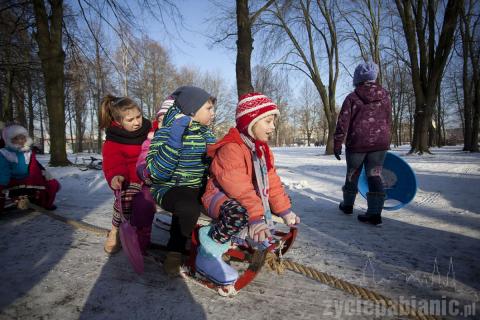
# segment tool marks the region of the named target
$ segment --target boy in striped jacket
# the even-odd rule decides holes
[[[166,114],[163,123],[163,127],[157,130],[152,140],[146,160],[148,172],[152,183],[151,190],[154,199],[163,209],[172,213],[172,221],[169,241],[167,245],[168,253],[164,265],[165,272],[171,277],[179,275],[181,262],[181,254],[185,249],[185,245],[198,219],[202,207],[201,198],[206,182],[209,164],[206,155],[206,148],[216,141],[208,126],[212,122],[214,115],[214,105],[217,100],[201,88],[190,86],[179,87],[172,95],[175,96],[175,102]]]

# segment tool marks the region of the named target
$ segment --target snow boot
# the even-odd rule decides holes
[[[179,276],[180,276],[180,268],[182,264],[182,254],[179,252],[171,251],[169,252],[168,252],[165,260],[163,266],[165,272],[168,276],[173,278]]]
[[[138,227],[136,228],[136,232],[138,239],[139,244],[141,251],[144,256],[146,255],[146,251],[150,243],[151,235],[151,230],[152,230],[151,226],[147,227]]]
[[[104,247],[105,252],[109,254],[113,254],[119,251],[121,247],[120,236],[118,227],[112,226],[112,228],[109,232],[107,236],[107,238],[105,242]]]
[[[232,284],[238,279],[238,272],[229,265],[223,261],[222,256],[229,248],[230,244],[230,240],[223,244],[217,242],[211,238],[209,234],[212,226],[204,226],[199,229],[199,238],[200,246],[199,246],[195,264],[196,270],[203,275],[216,284],[224,286]]]
[[[351,190],[346,190],[345,186],[342,187],[343,195],[343,200],[339,205],[339,209],[345,213],[346,214],[352,214],[353,212],[353,207],[355,200],[357,192],[349,191]]]
[[[367,200],[368,208],[365,214],[358,215],[358,220],[361,222],[367,223],[378,226],[382,224],[381,214],[383,207],[385,199],[385,193],[381,192],[367,192]]]

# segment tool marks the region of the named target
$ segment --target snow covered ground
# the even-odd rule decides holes
[[[424,310],[436,310],[446,318],[480,318],[480,155],[462,152],[460,147],[433,149],[434,155],[406,156],[407,147],[395,149],[416,171],[419,189],[413,202],[400,210],[383,213],[383,227],[376,227],[360,224],[355,217],[366,208],[366,201],[358,195],[354,216],[346,216],[338,210],[346,163],[324,155],[324,148],[274,148],[278,170],[293,201],[293,208],[302,218],[298,240],[286,256],[295,261]],[[343,319],[402,318],[394,315],[384,315],[383,311],[344,292],[316,282],[288,271],[282,275],[264,271],[233,299],[223,298],[212,292],[182,279],[168,279],[157,264],[147,261],[144,276],[135,275],[123,253],[110,257],[103,253],[103,238],[86,231],[77,230],[39,213],[27,214],[11,212],[0,215],[0,319],[288,319]],[[112,194],[105,182],[101,171],[81,171],[75,167],[49,169],[62,185],[57,200],[58,214],[108,228],[111,220]],[[162,242],[165,236],[157,228],[155,238]],[[43,156],[40,160],[46,163],[49,156]]]

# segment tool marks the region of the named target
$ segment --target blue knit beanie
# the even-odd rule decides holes
[[[191,86],[183,86],[175,90],[175,91],[172,95],[176,97],[175,100],[175,104],[179,107],[183,114],[193,116],[202,106],[209,98],[213,98],[209,93],[202,89],[197,87]]]
[[[367,61],[369,62],[363,62],[359,64],[356,68],[354,72],[353,83],[354,87],[366,81],[375,81],[377,77],[378,71],[379,69],[377,64],[371,61]]]

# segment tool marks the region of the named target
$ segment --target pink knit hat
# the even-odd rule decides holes
[[[169,96],[162,104],[158,110],[156,114],[157,119],[160,116],[165,114],[168,110],[174,103],[175,96]]]
[[[270,115],[280,115],[277,105],[269,98],[261,93],[254,92],[252,93],[248,93],[241,96],[237,106],[236,113],[236,126],[238,130],[242,133],[247,134],[251,137],[253,137],[252,129],[255,123],[261,119]]]

